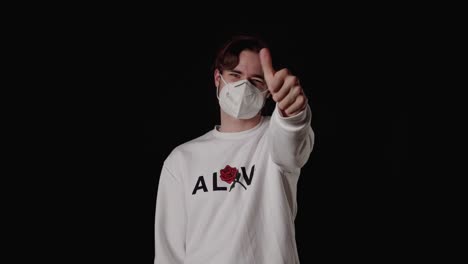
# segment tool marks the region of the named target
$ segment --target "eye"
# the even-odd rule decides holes
[[[263,80],[259,79],[252,79],[252,82],[256,85],[263,86],[265,83]]]
[[[228,75],[235,77],[236,78],[240,78],[240,74],[232,72]]]

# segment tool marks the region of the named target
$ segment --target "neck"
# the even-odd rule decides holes
[[[250,119],[237,119],[233,117],[230,116],[223,111],[221,109],[221,125],[219,129],[220,132],[239,132],[247,130],[252,128],[259,124],[261,120],[261,113],[257,114],[257,115]]]

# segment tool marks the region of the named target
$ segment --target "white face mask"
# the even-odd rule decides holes
[[[218,97],[218,86],[216,91],[220,106],[224,112],[235,118],[240,119],[249,119],[255,116],[262,109],[266,99],[265,95],[268,90],[262,92],[257,88],[249,81],[245,79],[237,81],[232,83],[227,83],[220,74],[221,79],[225,84]]]

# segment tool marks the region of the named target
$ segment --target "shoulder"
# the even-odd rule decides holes
[[[202,149],[205,145],[210,143],[214,138],[212,135],[212,129],[204,134],[196,138],[181,144],[174,148],[166,158],[164,162],[164,165],[170,168],[176,167],[181,162],[190,158],[190,156],[194,155]]]

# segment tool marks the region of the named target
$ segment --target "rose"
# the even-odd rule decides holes
[[[221,180],[222,180],[230,184],[236,179],[238,172],[237,168],[233,167],[230,167],[228,164],[225,168],[220,171],[221,175]]]

